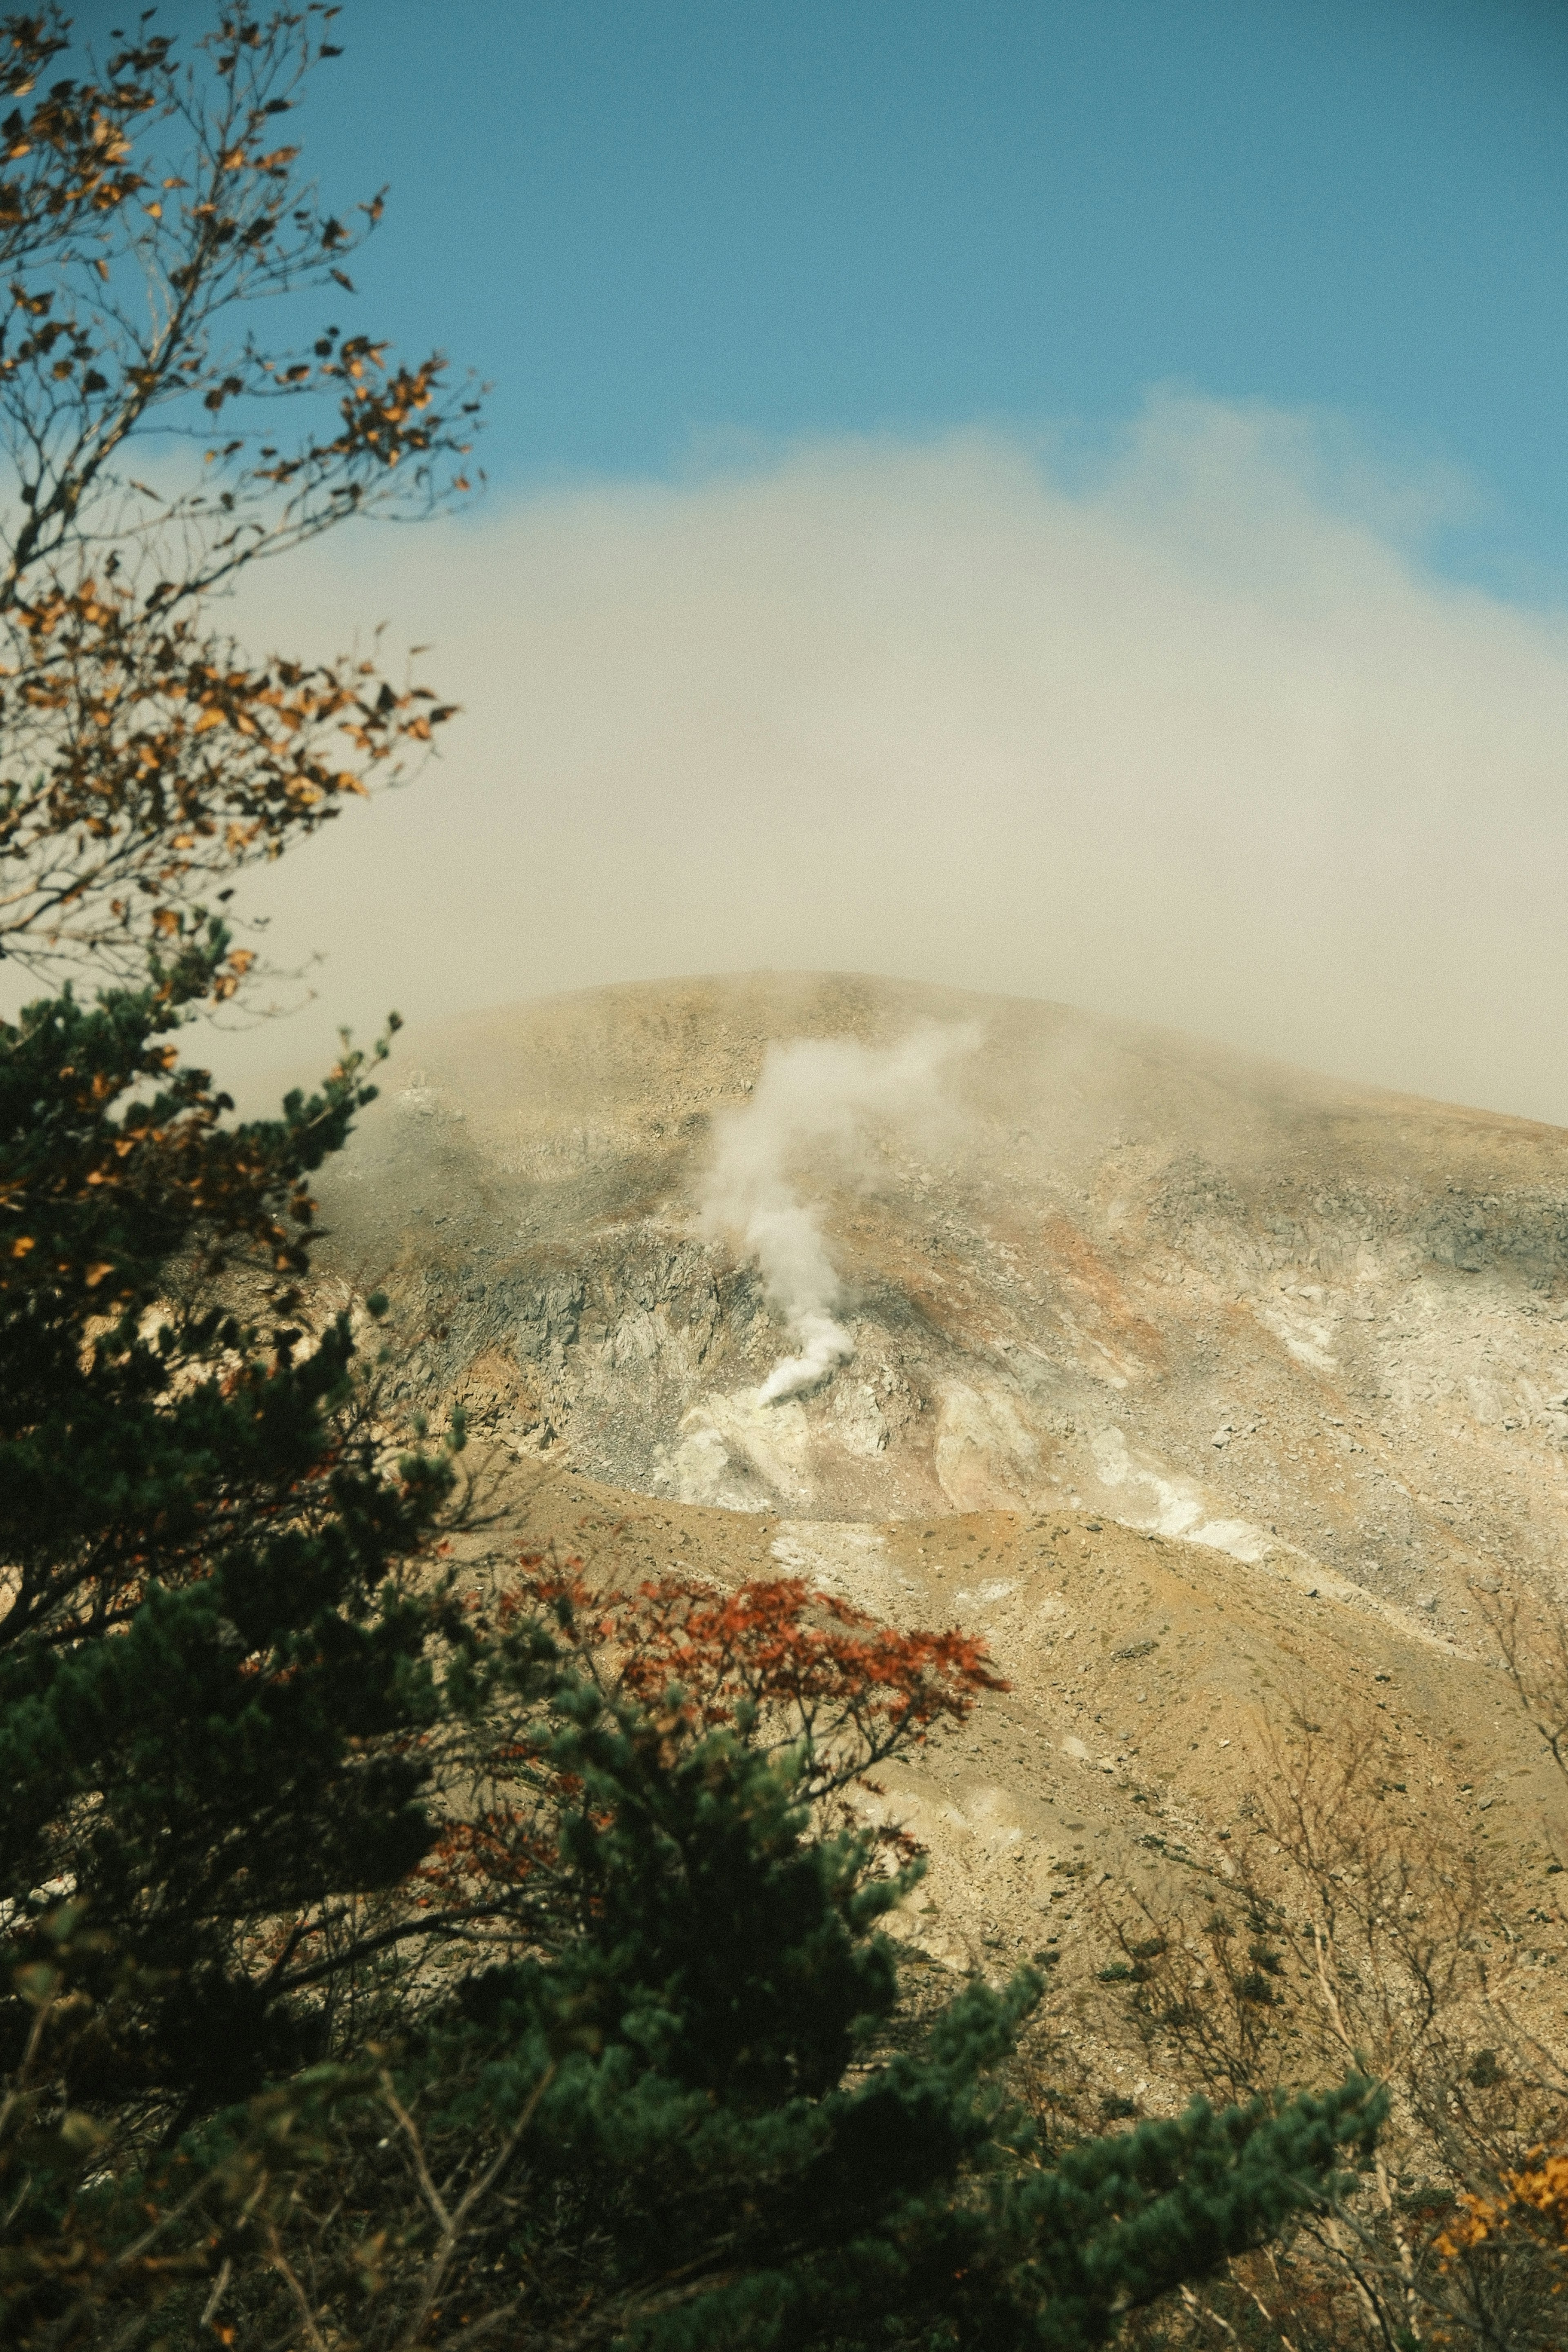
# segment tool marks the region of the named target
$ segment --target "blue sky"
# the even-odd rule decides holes
[[[438,341],[495,382],[484,462],[500,482],[674,474],[734,446],[844,433],[921,434],[973,422],[1064,428],[1093,446],[1135,415],[1151,385],[1333,414],[1395,469],[1454,471],[1453,503],[1431,552],[1450,572],[1555,601],[1568,584],[1568,12],[1555,0],[346,0],[336,31],[348,54],[324,71],[306,124],[310,151],[334,196],[391,182],[389,221],[358,272],[361,316],[411,345]]]

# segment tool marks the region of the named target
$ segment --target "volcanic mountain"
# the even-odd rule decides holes
[[[334,1265],[359,1282],[388,1282],[417,1341],[405,1378],[410,1396],[466,1391],[510,1444],[638,1492],[808,1519],[866,1520],[1072,1504],[1252,1560],[1290,1561],[1455,1633],[1478,1577],[1554,1573],[1568,1520],[1568,1134],[1521,1120],[1368,1091],[1058,1007],[856,979],[764,977],[603,990],[475,1017],[419,1037],[324,1195]],[[934,1138],[872,1132],[870,1170],[791,1172],[817,1200],[855,1353],[812,1392],[758,1407],[756,1389],[791,1343],[757,1269],[699,1217],[715,1119],[744,1106],[778,1040],[849,1038],[876,1048],[939,1024],[979,1033],[943,1076],[947,1115]]]
[[[1290,1709],[1373,1709],[1408,1762],[1395,1783],[1458,1811],[1536,1874],[1568,1833],[1538,1742],[1507,1706],[1481,1621],[1499,1588],[1555,1595],[1568,1512],[1568,1133],[1519,1119],[1361,1088],[1059,1006],[847,976],[756,975],[614,988],[512,1007],[426,1031],[321,1192],[335,1279],[392,1293],[402,1403],[437,1415],[460,1396],[487,1458],[503,1467],[517,1526],[636,1568],[689,1566],[723,1577],[790,1569],[894,1619],[965,1622],[988,1631],[1015,1690],[984,1708],[963,1747],[897,1780],[891,1796],[937,1855],[928,1939],[940,1953],[1031,1943],[1084,1857],[1145,1868],[1151,1793],[1204,1867],[1220,1870],[1243,1765]],[[765,1254],[715,1212],[714,1168],[742,1141],[784,1048],[797,1055],[801,1117],[773,1120],[770,1183],[808,1224],[832,1273],[837,1350],[816,1377],[773,1393],[800,1331]],[[921,1036],[948,1040],[925,1097],[900,1101],[868,1089],[863,1114],[813,1124],[806,1044],[855,1052],[872,1073]]]

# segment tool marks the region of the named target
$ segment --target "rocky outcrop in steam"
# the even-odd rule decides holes
[[[824,1237],[822,1195],[829,1184],[871,1192],[887,1180],[877,1156],[889,1153],[894,1138],[936,1137],[954,1116],[942,1091],[949,1064],[981,1042],[977,1024],[922,1028],[897,1045],[879,1049],[849,1039],[798,1039],[768,1047],[751,1100],[717,1117],[711,1159],[700,1192],[700,1222],[707,1232],[737,1245],[761,1270],[765,1298],[799,1349],[773,1365],[755,1399],[763,1407],[809,1393],[855,1354],[855,1339],[839,1318],[845,1289]]]

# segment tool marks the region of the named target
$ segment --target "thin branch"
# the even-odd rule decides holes
[[[328,2352],[303,2287],[284,2252],[276,2225],[269,2221],[267,2226],[269,2263],[285,2281],[294,2300],[313,2352]]]
[[[205,2327],[211,2325],[226,2292],[232,2274],[233,2265],[231,2257],[226,2255],[210,2295],[201,2314],[198,2326]]]
[[[469,2213],[485,2195],[512,2158],[556,2073],[556,2063],[552,2061],[534,2087],[514,2124],[489,2163],[480,2171],[450,2214],[435,2185],[426,2162],[423,2144],[415,2123],[397,2097],[389,2074],[384,2070],[381,2076],[384,2096],[410,2144],[421,2189],[441,2229],[441,2241],[426,2273],[424,2289],[397,2341],[396,2352],[411,2352],[424,2329]]]

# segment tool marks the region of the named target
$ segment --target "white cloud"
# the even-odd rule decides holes
[[[247,893],[273,910],[276,953],[328,952],[315,1008],[286,1037],[306,1055],[342,1016],[366,1029],[390,1002],[415,1017],[605,981],[759,966],[863,969],[1064,1000],[1189,1029],[1383,1084],[1568,1120],[1568,621],[1444,582],[1422,566],[1421,532],[1447,486],[1387,477],[1308,420],[1165,398],[1090,479],[1052,464],[1049,444],[971,432],[928,443],[835,442],[679,485],[598,484],[493,507],[476,521],[343,540],[247,596],[247,634],[303,649],[385,620],[388,644],[433,642],[421,667],[466,708],[441,761],[409,792],[351,814]],[[245,1052],[279,1058],[278,1032]]]

